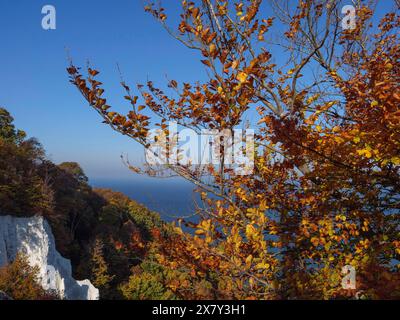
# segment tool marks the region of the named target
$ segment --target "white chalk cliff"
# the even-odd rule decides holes
[[[77,281],[72,276],[71,262],[60,255],[55,246],[55,240],[49,224],[43,217],[37,216],[25,218],[10,216],[0,216],[0,267],[13,261],[17,253],[21,252],[26,255],[31,266],[38,266],[41,283],[44,289],[49,290],[55,290],[62,299],[73,300],[95,300],[99,299],[99,290],[94,287],[89,280]]]

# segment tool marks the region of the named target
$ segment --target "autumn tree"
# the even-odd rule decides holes
[[[74,162],[65,162],[58,165],[47,159],[44,149],[36,139],[26,137],[25,133],[14,126],[13,118],[7,110],[0,108],[0,214],[22,216],[42,215],[50,224],[55,238],[57,250],[65,257],[71,260],[73,277],[78,279],[87,278],[92,279],[98,288],[103,299],[111,299],[132,298],[136,296],[128,289],[126,296],[119,287],[129,282],[132,268],[139,265],[145,266],[154,240],[153,233],[163,234],[164,225],[158,214],[133,201],[121,193],[106,189],[92,189],[88,183],[88,179],[80,165]],[[0,291],[4,290],[16,299],[28,299],[28,293],[33,300],[40,285],[34,286],[33,280],[36,276],[37,270],[28,266],[25,257],[18,256],[15,261],[0,271]],[[161,275],[152,274],[149,285],[156,288],[162,286],[163,282],[159,279]],[[147,290],[147,283],[143,282],[144,297],[156,297],[158,291]],[[139,268],[148,273],[148,268]],[[22,285],[24,280],[27,286]]]
[[[123,297],[129,300],[174,300],[176,297],[171,289],[165,286],[166,281],[170,280],[177,276],[177,273],[167,271],[162,267],[152,262],[145,261],[140,266],[133,268],[132,273],[127,282],[121,285],[120,289]]]
[[[92,251],[91,263],[92,275],[92,281],[93,285],[102,290],[103,295],[102,298],[106,298],[108,292],[110,288],[110,283],[113,278],[108,271],[108,267],[104,258],[103,247],[104,245],[100,239],[96,239]]]
[[[168,155],[175,146],[173,137],[169,137],[168,121],[175,121],[181,128],[188,127],[198,132],[202,129],[232,132],[236,128],[255,128],[254,170],[252,174],[239,176],[221,159],[216,166],[167,162],[160,166],[142,169],[130,167],[135,173],[161,174],[176,174],[192,182],[200,193],[204,204],[198,210],[199,222],[185,224],[194,228],[194,233],[187,233],[177,224],[175,235],[161,243],[157,263],[191,275],[178,284],[166,281],[165,285],[184,298],[211,298],[284,299],[288,298],[327,299],[342,297],[398,298],[400,293],[399,271],[400,147],[400,48],[398,34],[400,20],[394,2],[389,5],[394,9],[380,16],[375,11],[377,1],[355,1],[355,19],[342,15],[343,1],[320,0],[302,1],[272,1],[182,0],[181,5],[182,12],[176,30],[163,6],[150,3],[144,8],[182,44],[198,53],[209,77],[207,81],[190,84],[171,80],[165,93],[152,82],[138,86],[139,96],[123,81],[122,85],[130,106],[126,115],[113,111],[107,101],[96,70],[88,68],[86,76],[73,64],[68,69],[71,81],[110,127],[149,148],[148,133],[153,125],[160,129],[153,141],[165,141],[165,149],[160,154]],[[347,265],[356,269],[356,288],[352,290],[341,288],[342,268]]]
[[[38,165],[44,161],[44,151],[40,143],[35,138],[26,139],[26,132],[15,128],[14,119],[6,109],[0,107],[0,214],[12,214],[22,215],[45,214],[52,210],[53,200],[53,195],[46,181],[41,178],[38,168]]]
[[[39,271],[37,267],[31,267],[28,262],[26,257],[23,253],[18,253],[13,262],[0,268],[0,291],[4,292],[14,300],[52,300],[57,298],[54,292],[47,291],[42,288],[39,277]]]

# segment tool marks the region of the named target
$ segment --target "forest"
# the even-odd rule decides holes
[[[175,294],[163,285],[165,279],[173,277],[173,271],[156,263],[154,257],[159,253],[158,241],[165,241],[171,233],[171,228],[163,223],[158,215],[120,193],[105,189],[94,189],[88,184],[88,180],[78,163],[69,162],[56,165],[46,158],[44,149],[36,139],[27,137],[25,132],[14,127],[12,117],[6,109],[0,107],[0,214],[18,216],[43,215],[51,225],[57,244],[58,251],[65,257],[71,260],[75,277],[79,279],[89,278],[100,291],[101,299],[163,299],[176,298]],[[38,300],[58,299],[54,292],[45,292],[37,283],[37,271],[27,264],[26,257],[19,255],[13,263],[0,269],[0,289],[14,299],[29,299]]]
[[[0,109],[0,212],[15,215],[43,215],[50,223],[56,238],[58,251],[71,260],[76,279],[88,278],[100,291],[100,299],[157,300],[277,300],[400,299],[400,5],[398,1],[385,1],[385,10],[377,10],[380,1],[353,1],[354,7],[342,11],[346,1],[317,0],[303,1],[248,0],[244,1],[212,0],[181,0],[179,20],[171,19],[165,1],[147,1],[143,11],[152,16],[166,37],[172,37],[194,55],[208,77],[191,83],[168,78],[164,84],[149,80],[135,86],[129,84],[129,77],[121,77],[121,88],[126,105],[123,113],[107,99],[109,80],[92,64],[70,59],[66,72],[72,88],[80,94],[83,107],[91,109],[96,120],[145,149],[149,148],[149,133],[157,129],[150,142],[158,146],[157,156],[166,157],[181,147],[169,134],[169,122],[198,132],[205,130],[223,132],[249,128],[254,129],[253,172],[240,176],[221,158],[218,163],[196,164],[175,161],[137,166],[124,159],[131,172],[157,178],[180,177],[192,183],[202,202],[197,208],[195,220],[181,219],[166,224],[158,215],[120,193],[105,189],[92,188],[82,168],[76,162],[52,163],[39,142],[14,126],[12,117],[6,109]],[[13,296],[31,299],[58,299],[54,294],[35,287],[35,270],[29,267],[22,256],[0,271],[0,290]],[[221,155],[229,148],[223,137],[218,151]],[[349,269],[354,271],[355,279],[345,282]],[[25,287],[11,279],[27,279]]]

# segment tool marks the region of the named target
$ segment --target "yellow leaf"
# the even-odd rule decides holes
[[[307,104],[311,104],[313,102],[318,99],[319,95],[320,94],[316,94],[316,95],[309,97],[306,101]]]
[[[375,99],[372,103],[371,101],[371,106],[374,107],[378,105],[378,103]]]
[[[246,258],[246,262],[245,260],[246,264],[247,265],[245,266],[250,267],[251,263],[252,263],[253,257],[254,256],[250,255]]]
[[[367,148],[368,149],[363,149],[357,150],[357,152],[360,156],[364,156],[369,159],[370,157],[371,159],[372,155],[371,151]]]
[[[251,287],[254,286],[255,281],[253,280],[255,279],[251,278],[249,279],[249,283]]]
[[[247,79],[248,76],[249,75],[244,72],[239,72],[237,76],[237,80],[241,81],[239,82],[241,83],[245,83]]]
[[[393,159],[392,157],[390,161],[395,165],[398,166],[400,165],[400,157],[393,157]]]
[[[268,269],[270,268],[270,264],[266,263],[260,263],[256,265],[256,269]]]
[[[251,239],[256,232],[256,230],[253,225],[250,225],[250,224],[246,226],[246,237],[250,239]]]
[[[232,62],[232,66],[231,66],[234,71],[238,66],[239,64],[239,62],[240,61],[236,60]]]
[[[209,49],[211,54],[213,54],[216,50],[216,45],[214,44],[210,44]]]

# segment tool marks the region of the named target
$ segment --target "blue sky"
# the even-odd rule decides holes
[[[170,79],[189,82],[200,80],[206,76],[204,69],[194,53],[169,36],[151,16],[143,11],[142,0],[99,1],[95,0],[50,0],[46,1],[30,0],[0,0],[0,38],[1,42],[0,59],[1,66],[0,87],[0,105],[6,107],[14,116],[16,125],[41,141],[51,159],[57,163],[64,161],[78,161],[90,178],[116,178],[121,179],[133,176],[121,162],[120,157],[122,153],[129,155],[130,159],[139,164],[144,157],[142,149],[133,141],[114,132],[104,124],[96,113],[89,108],[77,90],[69,83],[65,69],[68,63],[66,47],[76,64],[84,66],[88,60],[97,69],[101,71],[100,78],[105,84],[108,101],[120,111],[129,107],[123,98],[124,94],[119,84],[120,78],[116,66],[118,62],[127,83],[133,85],[137,83],[143,83],[150,79],[160,84],[165,84],[167,74]],[[41,10],[45,4],[54,5],[57,11],[57,30],[44,31],[41,26],[42,15]],[[178,14],[178,0],[164,1],[172,16]]]
[[[129,107],[123,98],[124,92],[119,84],[120,78],[116,65],[118,63],[126,81],[134,86],[137,82],[145,83],[148,78],[161,84],[165,83],[165,76],[183,81],[192,81],[199,78],[204,72],[199,62],[193,58],[193,53],[167,35],[159,24],[148,14],[143,11],[142,1],[136,0],[103,1],[53,0],[44,1],[28,0],[1,0],[0,5],[0,37],[1,41],[0,60],[1,66],[0,89],[0,105],[6,107],[14,116],[16,125],[41,141],[51,159],[57,163],[70,160],[79,162],[90,178],[125,178],[131,174],[122,164],[120,158],[121,153],[126,153],[138,163],[143,159],[143,151],[135,142],[114,132],[104,124],[96,113],[89,108],[77,90],[69,83],[65,69],[67,65],[66,46],[75,63],[85,66],[87,60],[101,72],[100,78],[104,81],[108,99],[119,111]],[[41,26],[42,15],[41,10],[45,4],[55,5],[57,15],[57,29],[45,31]]]

